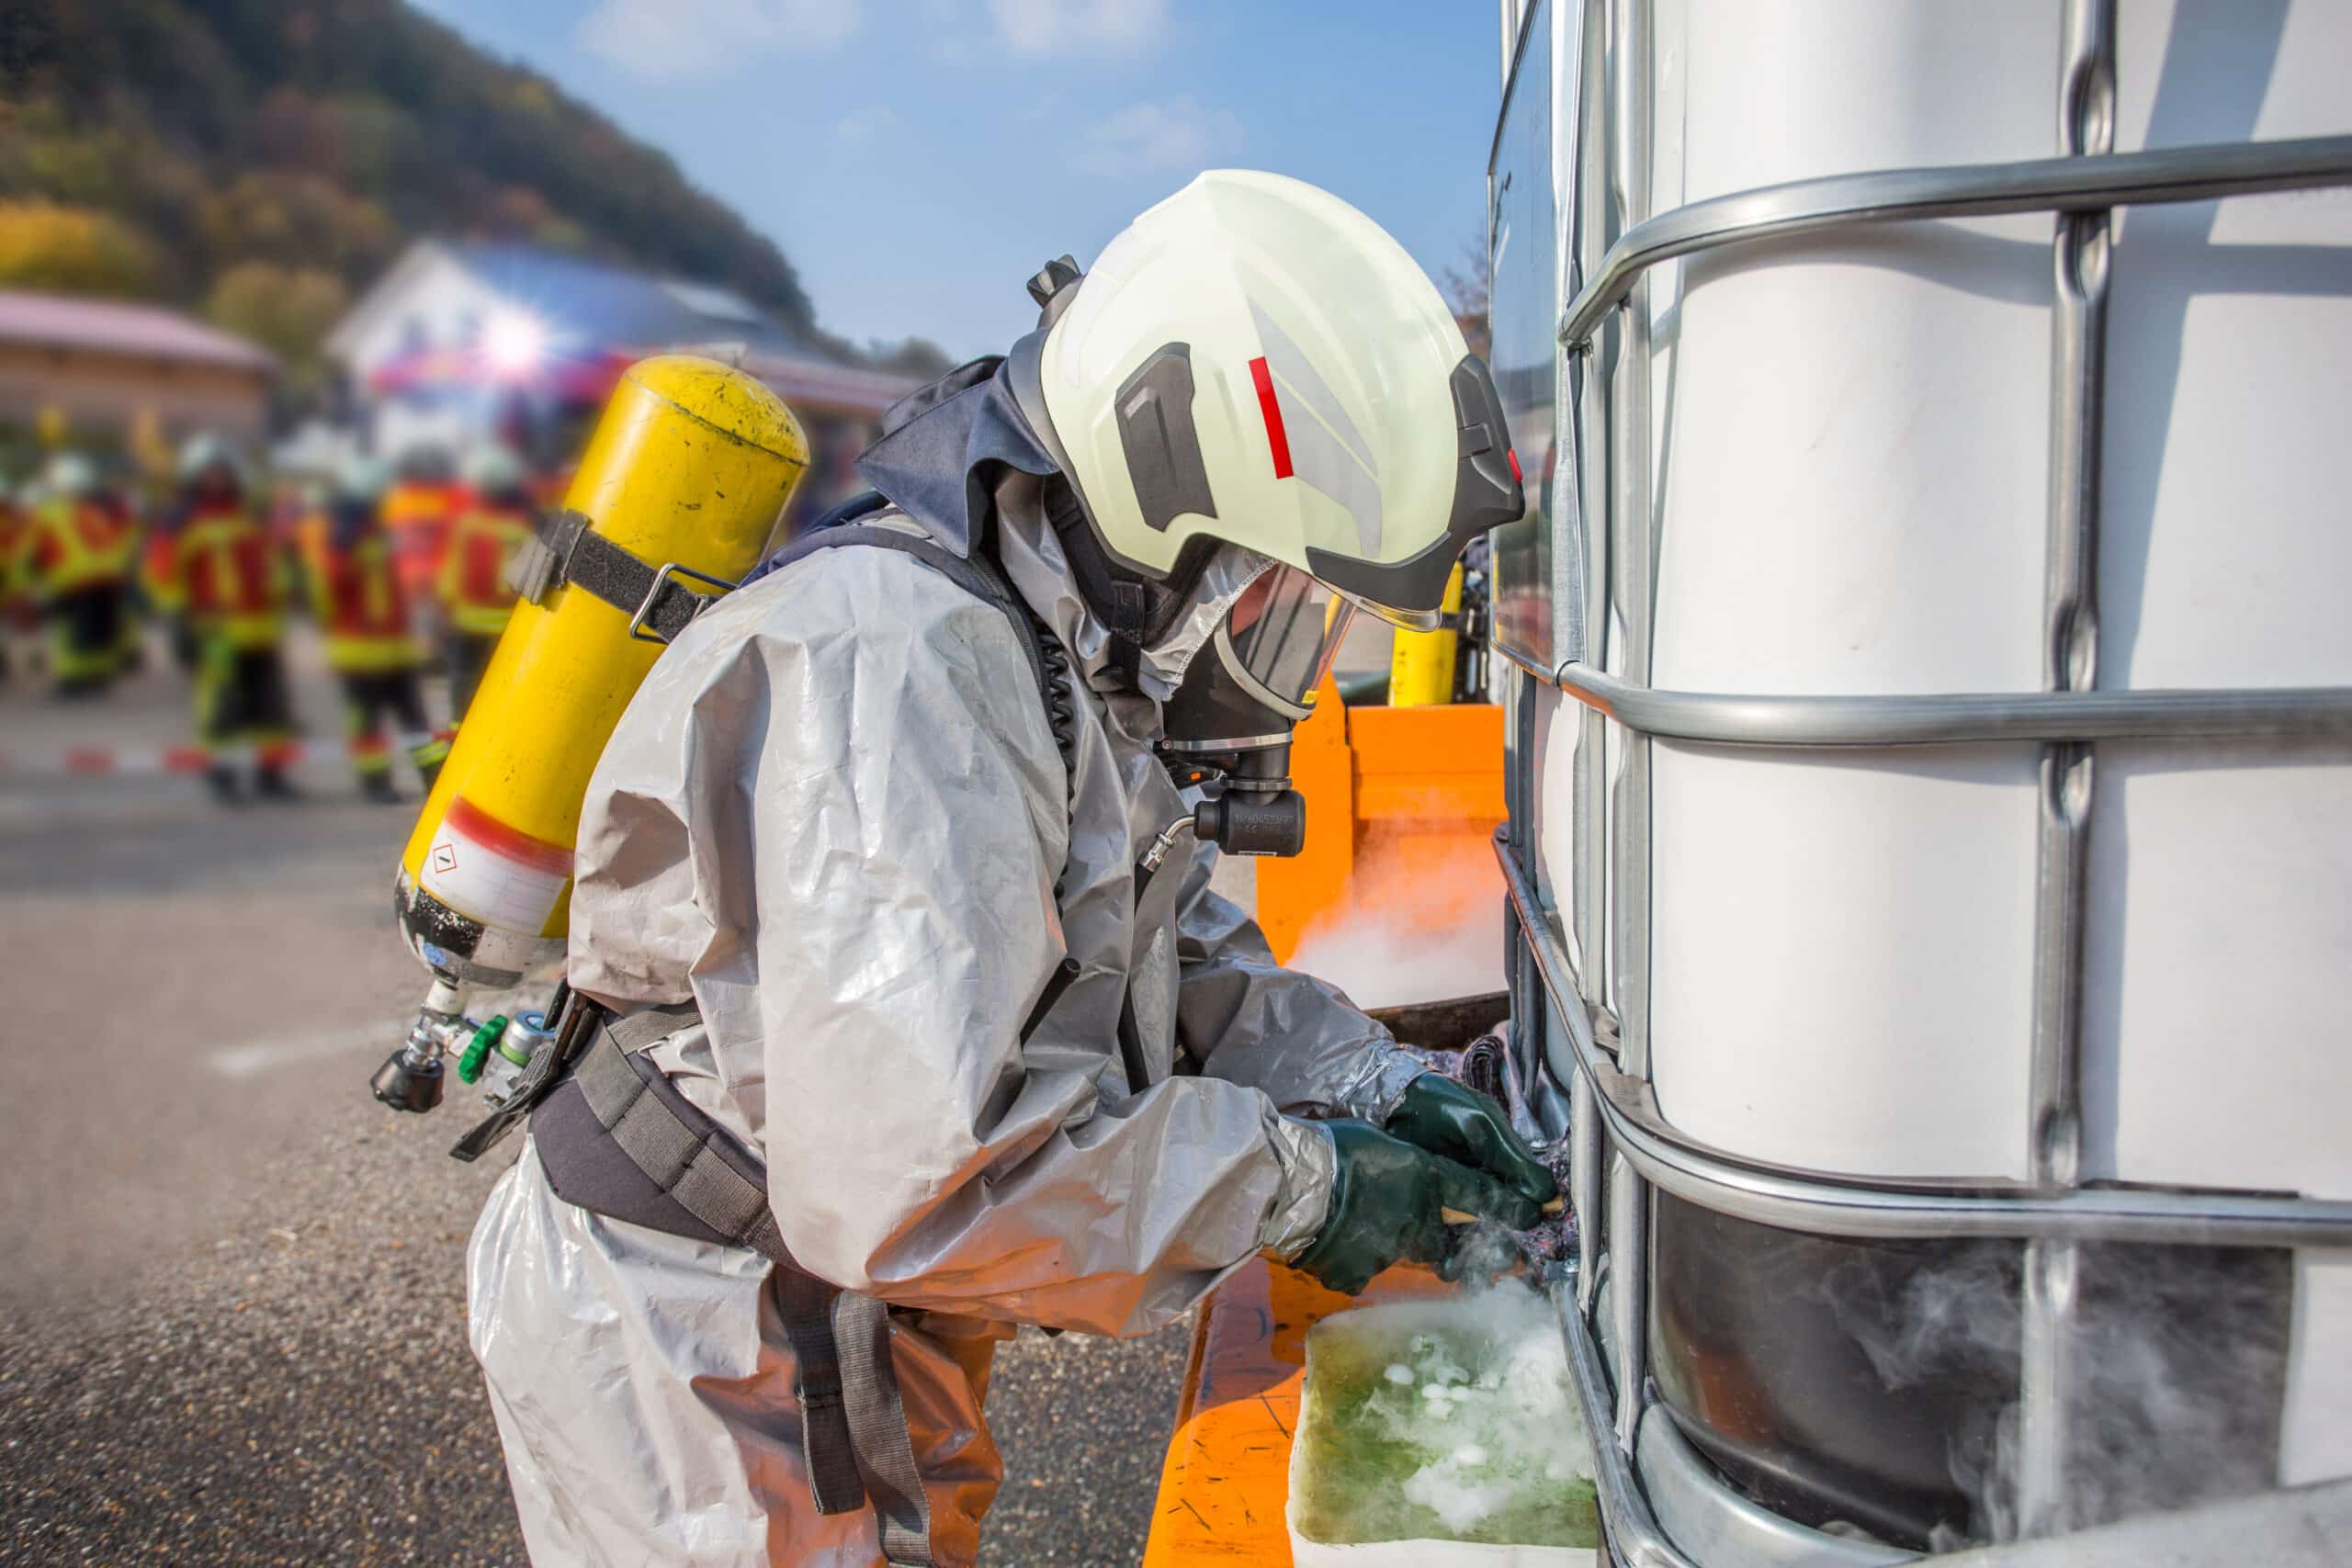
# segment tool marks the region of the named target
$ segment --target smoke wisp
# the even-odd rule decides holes
[[[2055,1361],[2069,1370],[2057,1411],[2064,1462],[2060,1494],[2045,1514],[2029,1520],[2020,1510],[2023,1398],[1982,1404],[1946,1433],[1951,1475],[1972,1506],[1968,1529],[1939,1528],[1930,1543],[1939,1551],[1979,1540],[2000,1542],[2260,1491],[2275,1484],[2290,1305],[2290,1255],[2277,1251],[2083,1243],[2077,1305]],[[1868,1269],[1836,1269],[1823,1283],[1838,1320],[1889,1392],[1927,1391],[1992,1372],[2010,1391],[2018,1388],[2026,1323],[2018,1249],[1978,1245],[1897,1283]]]
[[[1414,902],[1354,908],[1344,918],[1311,930],[1301,942],[1289,965],[1337,985],[1360,1007],[1377,1008],[1482,994],[1504,988],[1502,912],[1499,898],[1480,903],[1452,916],[1431,917]]]

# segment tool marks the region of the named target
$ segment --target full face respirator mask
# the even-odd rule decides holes
[[[1201,787],[1205,794],[1192,821],[1194,836],[1231,854],[1294,856],[1304,847],[1306,802],[1291,785],[1289,763],[1294,725],[1312,713],[1317,690],[1336,655],[1355,610],[1351,602],[1315,579],[1286,566],[1274,565],[1253,580],[1232,604],[1189,665],[1177,691],[1163,706],[1162,760],[1179,787]]]

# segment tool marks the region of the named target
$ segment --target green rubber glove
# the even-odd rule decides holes
[[[1504,1111],[1490,1098],[1434,1072],[1413,1078],[1384,1126],[1388,1134],[1419,1148],[1491,1176],[1512,1191],[1542,1206],[1559,1197],[1556,1179],[1512,1129]]]
[[[1332,1138],[1337,1158],[1330,1206],[1320,1232],[1293,1265],[1332,1289],[1351,1295],[1360,1292],[1380,1270],[1399,1260],[1441,1264],[1451,1251],[1451,1235],[1441,1211],[1449,1210],[1489,1219],[1513,1229],[1529,1229],[1540,1219],[1540,1204],[1506,1189],[1487,1177],[1387,1134],[1361,1121],[1336,1121],[1321,1123]]]

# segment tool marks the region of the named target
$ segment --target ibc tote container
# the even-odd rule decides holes
[[[1512,675],[1507,867],[1522,938],[1513,998],[1543,1131],[1573,1134],[1584,1251],[1567,1316],[1637,1485],[1617,1527],[1701,1561],[1887,1561],[1834,1529],[1841,1521],[1905,1549],[2064,1528],[2143,1508],[2352,1474],[2352,6],[2145,0],[1548,0],[1523,10],[1492,167],[1496,362],[1522,457],[1547,452],[1536,513],[1497,537],[1497,626]],[[2119,1357],[2141,1357],[2179,1416],[2170,1440],[2115,1382]]]

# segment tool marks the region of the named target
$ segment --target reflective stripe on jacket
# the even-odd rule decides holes
[[[25,586],[37,599],[50,599],[84,589],[119,584],[129,577],[137,547],[136,528],[121,507],[107,501],[57,499],[36,508],[17,549]]]
[[[267,647],[279,639],[288,587],[287,571],[275,543],[253,513],[234,503],[191,508],[178,529],[174,550],[173,577],[187,615],[201,631],[225,638],[232,647]]]
[[[397,576],[391,542],[379,526],[362,525],[355,537],[337,538],[341,531],[330,523],[312,562],[312,596],[315,612],[325,635],[329,665],[340,672],[365,673],[408,668],[417,662],[417,649],[410,630],[407,600]]]
[[[439,579],[439,595],[454,628],[469,635],[493,636],[504,630],[517,596],[506,581],[506,570],[515,553],[534,536],[532,514],[525,507],[479,501],[461,511],[450,535]]]
[[[391,538],[397,572],[404,591],[415,596],[430,593],[445,559],[450,526],[462,500],[455,486],[435,481],[404,480],[392,486],[381,503],[384,525]]]

